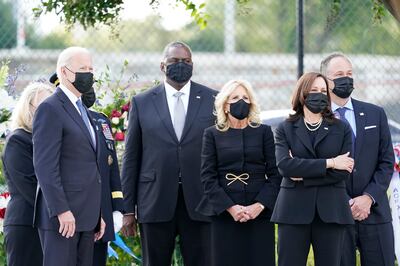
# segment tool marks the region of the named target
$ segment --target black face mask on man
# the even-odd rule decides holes
[[[94,82],[93,73],[89,72],[74,72],[66,67],[70,72],[75,74],[75,81],[70,83],[82,94],[88,92],[92,87]]]
[[[183,83],[189,81],[192,76],[193,66],[189,64],[182,62],[178,62],[166,66],[166,76],[170,79],[178,83]]]
[[[92,107],[94,104],[96,100],[96,96],[93,86],[89,91],[82,94],[81,98],[84,105],[88,108]]]
[[[230,114],[235,118],[239,120],[242,120],[248,117],[250,110],[250,104],[249,104],[242,99],[238,101],[230,104]]]
[[[342,78],[337,78],[333,80],[335,86],[332,91],[333,93],[339,97],[344,99],[350,97],[351,94],[354,88],[353,85],[353,78],[347,77],[340,77]]]
[[[322,93],[309,93],[306,99],[305,100],[305,105],[312,113],[316,114],[320,113],[326,109],[328,105],[328,97],[326,94]]]

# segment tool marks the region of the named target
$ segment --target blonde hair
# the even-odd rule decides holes
[[[61,84],[65,83],[64,82],[64,79],[61,70],[61,68],[66,66],[69,65],[74,56],[78,54],[87,54],[91,55],[88,49],[81,47],[73,46],[65,49],[59,54],[57,62],[57,67],[56,69],[57,75]]]
[[[34,114],[31,107],[32,103],[36,98],[40,92],[44,91],[48,91],[49,93],[53,93],[53,88],[49,85],[42,82],[33,82],[28,85],[23,91],[13,111],[11,119],[11,126],[12,130],[19,128],[21,128],[28,132],[32,132],[32,126],[33,118]]]
[[[231,80],[226,83],[216,97],[215,102],[215,109],[213,113],[217,118],[217,122],[216,126],[219,131],[227,131],[231,125],[230,124],[228,118],[228,114],[224,112],[224,107],[227,102],[229,97],[235,89],[241,86],[245,89],[249,97],[250,103],[250,111],[248,117],[248,125],[251,127],[256,127],[260,126],[261,122],[260,116],[260,109],[258,104],[255,98],[255,94],[253,89],[250,83],[244,80]]]

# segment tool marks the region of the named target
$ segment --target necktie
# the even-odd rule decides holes
[[[92,129],[90,124],[89,119],[86,108],[85,109],[82,103],[81,99],[78,99],[76,103],[80,111],[82,119],[86,126],[88,130],[91,137],[92,143],[94,146],[95,148],[96,144],[96,143],[93,135],[91,129]]]
[[[175,94],[174,92],[174,97],[176,97],[176,101],[174,109],[174,115],[173,122],[175,132],[178,139],[179,141],[181,138],[185,122],[185,118],[186,114],[185,115],[185,110],[181,97],[184,94],[181,92],[176,92]]]
[[[352,148],[351,155],[354,159],[355,143],[355,139],[356,141],[355,135],[351,126],[347,119],[346,120],[345,114],[347,110],[347,108],[345,107],[341,107],[337,109],[337,111],[339,115],[340,120],[342,120],[343,121],[349,125],[352,131]]]

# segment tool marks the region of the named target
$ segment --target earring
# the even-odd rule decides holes
[[[226,113],[224,114],[228,114],[228,111],[227,110],[223,111]]]

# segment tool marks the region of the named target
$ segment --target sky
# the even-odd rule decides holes
[[[153,7],[149,5],[149,0],[126,0],[124,3],[124,8],[121,14],[121,18],[124,20],[134,19],[132,20],[145,20],[148,15],[158,15],[161,17],[162,25],[168,30],[175,30],[181,28],[192,21],[193,21],[190,16],[190,12],[186,10],[183,4],[177,4],[175,0],[160,0],[158,6]],[[59,18],[54,13],[42,15],[39,21],[39,31],[45,34],[50,32],[59,25]],[[26,19],[32,19],[32,8],[40,4],[40,1],[22,0],[18,0],[21,2],[24,13],[28,15]],[[198,5],[206,0],[192,0],[192,2]]]

